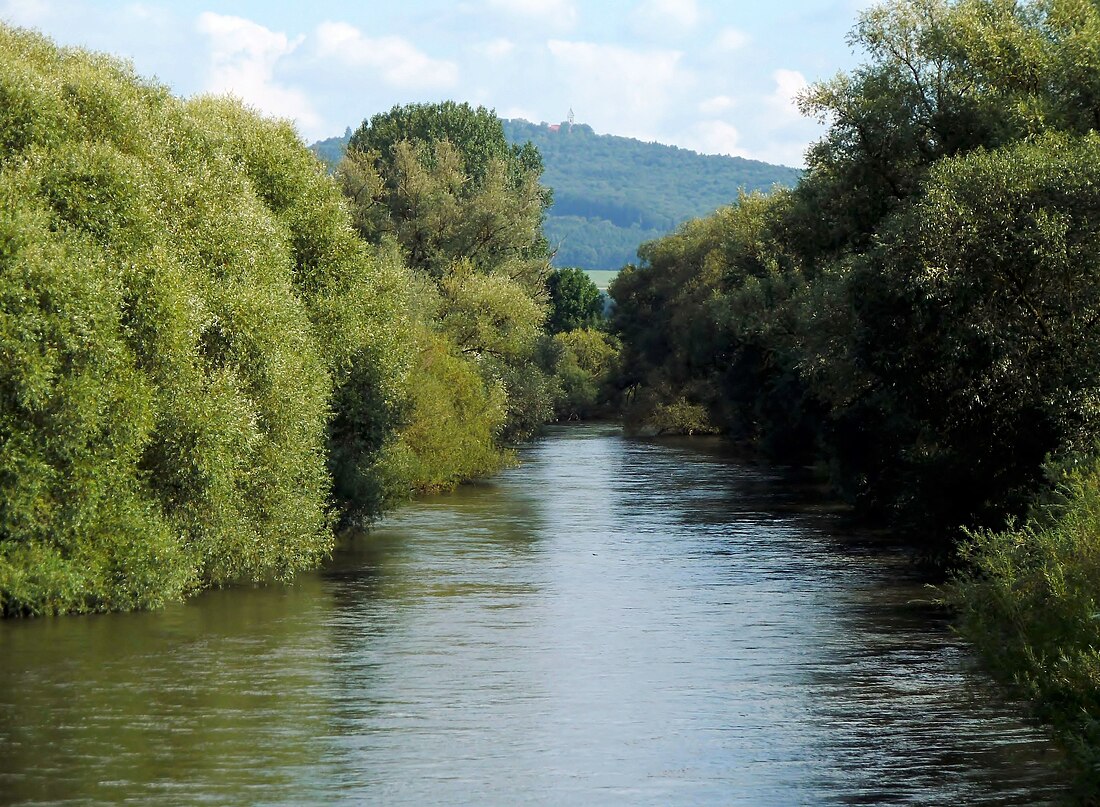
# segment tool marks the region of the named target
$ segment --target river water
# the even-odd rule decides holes
[[[416,502],[296,585],[221,590],[161,612],[0,623],[0,803],[271,804],[825,805],[830,804],[1055,804],[1061,796],[1060,758],[1042,731],[1023,720],[1020,705],[1002,702],[929,602],[931,595],[904,556],[861,542],[826,512],[803,506],[805,494],[781,474],[728,458],[713,443],[630,440],[608,426],[563,427],[521,453],[522,463],[491,481]]]

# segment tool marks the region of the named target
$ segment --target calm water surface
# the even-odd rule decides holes
[[[1059,759],[1044,734],[1020,718],[1020,707],[1000,701],[927,600],[930,594],[902,557],[864,548],[826,514],[797,507],[801,494],[777,474],[724,457],[706,443],[657,443],[624,439],[611,427],[564,428],[522,453],[523,464],[488,483],[410,505],[358,546],[339,553],[328,569],[288,586],[220,591],[159,613],[0,623],[0,803],[309,804],[818,805],[835,804],[1054,804],[1060,795]]]

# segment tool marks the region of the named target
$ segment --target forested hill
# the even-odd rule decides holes
[[[598,135],[586,124],[551,126],[534,124],[521,120],[505,120],[505,134],[512,143],[533,142],[543,156],[545,167],[543,182],[554,190],[554,202],[545,226],[546,237],[558,248],[556,263],[592,269],[614,269],[634,260],[638,244],[665,235],[685,220],[705,215],[734,200],[740,187],[746,190],[767,189],[776,184],[794,185],[801,173],[796,169],[739,158],[698,154],[690,150],[611,135]]]
[[[557,249],[555,265],[614,270],[635,259],[636,249],[642,242],[661,237],[686,220],[708,214],[735,199],[739,188],[747,190],[767,189],[776,184],[792,186],[802,173],[797,169],[740,158],[699,154],[690,150],[611,135],[598,135],[586,124],[550,126],[519,120],[504,120],[505,135],[513,143],[533,142],[543,156],[545,169],[542,181],[554,190],[554,205],[548,213],[544,229],[549,242]],[[350,132],[314,144],[311,148],[331,165],[339,160]]]

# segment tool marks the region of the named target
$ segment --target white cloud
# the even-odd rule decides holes
[[[538,122],[537,114],[529,108],[517,106],[510,106],[499,112],[499,116],[503,119],[520,119],[532,122]]]
[[[727,122],[716,120],[707,120],[695,124],[681,140],[686,147],[705,154],[716,154],[732,156],[746,156],[746,152],[740,145],[741,136],[737,128]]]
[[[798,70],[780,69],[772,72],[773,92],[762,97],[759,106],[760,114],[756,122],[750,144],[746,144],[746,156],[768,162],[794,166],[804,166],[807,144],[821,134],[822,128],[818,123],[801,115],[797,105],[797,96],[808,86],[806,78]]]
[[[386,84],[403,89],[441,89],[453,87],[459,80],[458,66],[452,62],[433,59],[400,36],[366,37],[354,26],[341,22],[324,22],[316,28],[316,45],[322,58],[333,58],[350,67],[363,67],[377,70]]]
[[[732,51],[740,49],[749,43],[750,39],[747,34],[735,28],[727,27],[722,30],[717,37],[716,44],[719,49],[726,51]]]
[[[0,4],[0,19],[13,23],[17,25],[32,27],[40,24],[52,16],[54,10],[52,4],[46,0],[7,0]]]
[[[494,61],[498,61],[507,57],[514,51],[516,47],[515,43],[506,38],[498,38],[474,46],[474,51]]]
[[[569,103],[577,112],[577,120],[593,125],[597,130],[653,140],[652,132],[656,130],[674,95],[681,95],[694,84],[694,76],[681,67],[682,52],[669,50],[632,50],[618,46],[557,40],[550,40],[547,47],[557,63],[569,94]]]
[[[731,108],[736,104],[735,100],[725,95],[718,95],[700,102],[697,109],[703,114],[709,116],[713,116]]]
[[[529,18],[550,24],[559,29],[566,29],[571,27],[577,22],[577,11],[571,0],[487,0],[487,7],[492,10],[503,12],[512,16]]]
[[[773,164],[782,165],[799,168],[805,168],[805,154],[808,147],[806,134],[791,133],[789,137],[782,139],[770,139],[760,148],[752,149],[736,156],[740,156]],[[812,133],[808,136],[812,138]]]
[[[701,16],[695,0],[645,0],[636,10],[636,20],[649,29],[660,31],[666,31],[670,26],[682,32],[694,29],[700,21]]]
[[[248,19],[205,12],[198,19],[198,29],[210,42],[210,65],[205,86],[206,91],[232,94],[267,114],[293,119],[303,128],[314,129],[321,123],[307,95],[303,91],[279,84],[275,79],[275,70],[278,62],[297,50],[304,38],[299,37],[292,41],[285,34],[274,32]]]
[[[775,111],[788,118],[799,119],[803,117],[798,107],[797,100],[798,95],[809,86],[803,74],[794,70],[780,69],[773,72],[773,79],[775,83],[775,90],[767,100],[768,105]]]
[[[211,12],[203,12],[198,19],[198,30],[209,37],[212,44],[211,56],[217,66],[239,68],[254,64],[271,69],[280,57],[290,53],[301,44],[301,36],[292,43],[284,33],[276,33],[257,23],[240,17],[221,15]]]
[[[125,8],[125,13],[131,17],[144,22],[159,24],[163,24],[170,19],[170,15],[165,9],[156,7],[142,2],[129,3]]]

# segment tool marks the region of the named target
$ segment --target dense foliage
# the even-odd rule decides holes
[[[948,591],[948,599],[960,612],[962,630],[980,650],[996,676],[1016,686],[1037,704],[1042,715],[1060,729],[1082,769],[1081,793],[1093,799],[1100,790],[1100,627],[1098,595],[1100,568],[1100,471],[1094,460],[1063,475],[1056,500],[1037,513],[1031,523],[1002,532],[980,531],[963,548],[967,565]]]
[[[614,403],[617,395],[618,358],[621,345],[618,339],[604,330],[602,320],[597,327],[585,327],[554,333],[545,352],[547,359],[546,364],[561,389],[555,404],[555,415],[560,420],[572,420],[610,417],[616,414]]]
[[[1040,69],[1039,53],[1015,66],[991,58],[987,73],[973,51],[1037,37],[1052,51],[1066,39],[1053,26],[1066,3],[1028,4],[911,0],[866,11],[855,36],[872,57],[867,66],[810,90],[804,105],[833,123],[825,138],[810,150],[808,176],[793,190],[751,197],[641,249],[642,267],[626,270],[612,289],[627,347],[626,371],[638,397],[659,389],[703,408],[714,426],[762,445],[777,455],[802,460],[825,454],[840,485],[859,505],[895,524],[919,529],[1001,525],[1007,515],[1023,515],[1046,459],[1089,450],[1097,428],[1097,255],[1096,137],[1080,117],[1040,107],[1032,87],[1013,84],[1018,73]],[[1081,99],[1061,99],[1077,111]]]
[[[1035,582],[1050,569],[1011,567],[1010,561],[1061,543],[1046,556],[1067,575],[1076,550],[1052,535],[1097,542],[1096,531],[1076,525],[995,533],[1014,518],[1024,518],[1047,484],[1049,467],[1071,467],[1097,451],[1100,382],[1100,6],[1089,0],[893,0],[864,12],[852,38],[869,56],[864,66],[809,89],[802,106],[829,124],[827,135],[809,151],[807,175],[793,190],[753,196],[641,249],[642,266],[626,269],[612,287],[624,346],[623,377],[631,420],[651,428],[723,430],[785,460],[821,463],[853,504],[933,549],[959,537],[961,525],[981,535],[970,556],[985,584],[966,587],[978,634],[993,621],[1040,624],[1078,595]],[[1057,646],[1070,659],[1096,652],[1092,628],[1058,633]],[[1057,652],[1027,646],[1034,633],[1011,629],[1014,660]],[[1058,667],[1040,660],[1027,669],[1058,677]],[[1071,572],[1087,576],[1094,592],[1100,582],[1087,564]],[[1013,592],[1002,605],[978,602],[1007,590]],[[1095,479],[1074,488],[1079,498]]]
[[[490,471],[506,459],[505,444],[530,435],[552,416],[556,387],[537,357],[545,318],[549,255],[539,226],[550,195],[540,183],[541,161],[531,146],[512,146],[505,140],[499,119],[488,110],[447,102],[399,107],[372,117],[355,132],[337,174],[352,207],[354,222],[361,236],[372,244],[394,244],[418,279],[412,317],[416,321],[418,356],[409,385],[414,392],[398,455],[408,483],[419,489],[445,488],[467,477]]]
[[[557,381],[558,395],[554,405],[557,419],[572,420],[615,415],[616,385],[618,369],[619,339],[607,332],[606,297],[586,272],[576,268],[565,268],[552,271],[547,280],[549,311],[546,326],[551,337],[544,340],[540,354],[541,367]]]
[[[232,101],[203,98],[184,103],[110,58],[57,47],[36,35],[0,26],[0,479],[0,609],[4,614],[152,607],[204,586],[290,574],[316,563],[330,549],[334,513],[328,451],[352,488],[374,486],[377,461],[399,414],[408,357],[399,314],[403,269],[371,256],[350,228],[339,193],[288,125],[263,120]]]
[[[557,333],[598,326],[603,322],[604,303],[603,296],[595,282],[582,270],[575,268],[564,268],[552,271],[547,279],[550,307],[547,327],[551,333]]]
[[[776,185],[792,186],[801,175],[800,170],[737,157],[702,155],[686,149],[611,135],[599,135],[585,124],[536,125],[522,120],[504,121],[505,133],[511,142],[532,142],[546,162],[544,180],[554,191],[554,203],[545,222],[547,238],[556,250],[555,265],[614,270],[634,259],[638,245],[668,232],[689,218],[706,215],[733,200],[739,188],[747,192],[770,189]]]
[[[554,203],[547,211],[543,230],[554,254],[553,265],[560,267],[575,266],[587,269],[616,269],[634,258],[639,244],[661,237],[689,218],[705,215],[732,201],[739,187],[749,192],[794,184],[802,173],[796,169],[738,158],[700,154],[670,146],[609,135],[596,135],[589,126],[563,124],[556,129],[519,120],[501,121],[505,138],[515,149],[531,142],[546,166],[541,181],[552,189]],[[310,147],[331,166],[338,164],[351,137],[350,131],[343,137],[331,137]]]
[[[206,97],[183,103],[112,59],[57,47],[34,34],[0,27],[0,299],[0,612],[16,614],[153,607],[206,586],[289,575],[314,565],[331,549],[334,526],[361,526],[412,491],[445,488],[500,467],[510,442],[531,434],[560,409],[590,408],[613,365],[614,341],[603,334],[547,334],[544,319],[579,294],[589,309],[600,294],[582,284],[549,303],[549,252],[540,225],[549,198],[536,149],[508,144],[495,114],[453,103],[396,107],[359,127],[335,184],[286,123],[266,121],[233,101]],[[582,304],[569,328],[598,324]]]

